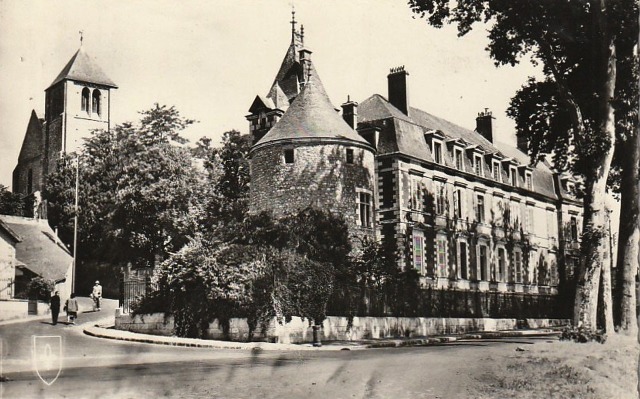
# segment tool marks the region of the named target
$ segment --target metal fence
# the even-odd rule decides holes
[[[328,304],[327,314],[334,316],[360,316],[383,317],[387,316],[404,317],[439,317],[462,318],[514,318],[518,319],[537,318],[562,318],[567,316],[562,314],[557,295],[470,290],[436,289],[429,288],[411,292],[393,294],[376,292],[368,289],[358,300],[335,292]]]
[[[0,299],[5,300],[12,299],[14,296],[14,291],[13,293],[14,285],[14,279],[12,278],[3,278],[1,279],[0,280]]]
[[[120,283],[120,296],[119,305],[122,309],[124,313],[130,313],[132,306],[133,305],[149,292],[153,290],[153,286],[150,277],[143,278],[127,279]]]

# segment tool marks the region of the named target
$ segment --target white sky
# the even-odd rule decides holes
[[[200,121],[184,134],[193,141],[205,135],[218,142],[223,132],[233,129],[248,133],[248,125],[244,117],[256,94],[266,95],[290,42],[291,0],[179,1],[5,1],[0,2],[0,183],[9,187],[31,110],[44,114],[44,91],[79,47],[79,31],[84,30],[84,48],[119,87],[112,96],[112,122],[138,121],[137,112],[151,107],[154,102],[175,106],[185,116]],[[429,27],[424,20],[414,19],[404,0],[322,0],[295,0],[296,20],[305,26],[305,43],[313,52],[312,59],[334,105],[339,106],[347,97],[360,102],[375,93],[387,95],[387,75],[391,67],[402,65],[409,71],[410,104],[473,130],[477,113],[487,106],[496,118],[496,140],[515,144],[514,124],[505,114],[509,100],[528,77],[540,73],[527,62],[515,67],[495,68],[486,51],[486,27],[480,25],[466,37],[458,38],[454,26],[439,30]]]

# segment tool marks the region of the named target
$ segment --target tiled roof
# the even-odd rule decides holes
[[[368,142],[365,140],[348,125],[335,110],[313,66],[311,66],[307,83],[282,117],[268,133],[256,143],[254,147],[281,140],[296,139],[322,138],[347,140],[369,146]]]
[[[116,84],[105,74],[99,66],[81,47],[74,55],[52,83],[49,87],[51,87],[64,80],[71,80],[97,84],[110,87],[117,88]]]
[[[71,255],[56,238],[55,234],[48,224],[46,220],[38,220],[27,218],[12,216],[0,215],[0,220],[6,224],[12,230],[19,235],[22,241],[16,244],[16,259],[25,264],[25,267],[43,278],[54,280],[60,280],[64,278],[69,267],[73,263],[73,258]]]
[[[529,156],[515,148],[506,145],[493,143],[489,141],[477,132],[465,128],[416,108],[411,107],[408,116],[391,104],[381,95],[375,94],[362,102],[358,109],[359,123],[369,123],[393,118],[393,125],[382,126],[378,155],[394,152],[399,152],[429,162],[433,162],[432,154],[424,138],[425,133],[431,131],[440,131],[448,139],[460,139],[470,145],[475,145],[489,153],[497,153],[507,158],[513,158],[520,165],[529,165],[530,161]],[[556,198],[553,181],[553,172],[543,163],[539,163],[533,167],[532,176],[533,186],[535,191],[548,197]],[[454,167],[453,159],[445,155],[444,160],[445,166]],[[487,166],[485,176],[490,175],[490,171]],[[466,165],[466,170],[472,170],[470,165]],[[524,181],[519,185],[524,187]]]

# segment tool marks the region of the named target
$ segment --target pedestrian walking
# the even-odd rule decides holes
[[[50,299],[50,306],[52,321],[52,325],[56,325],[57,324],[60,307],[61,300],[58,291],[55,291],[53,296]]]
[[[101,307],[100,303],[102,295],[102,288],[99,281],[97,279],[96,281],[91,294],[91,298],[93,299],[94,305],[94,311],[100,311]]]
[[[75,324],[75,320],[77,319],[77,316],[79,308],[75,293],[72,293],[70,297],[66,302],[65,306],[65,310],[67,314],[67,322],[71,324]]]

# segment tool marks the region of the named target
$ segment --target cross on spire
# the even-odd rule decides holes
[[[292,19],[290,23],[291,23],[292,27],[291,42],[294,43],[296,33],[295,26],[297,22],[295,20],[295,8],[292,4]]]
[[[81,30],[79,31],[80,37],[80,45],[82,48],[83,40],[83,30]]]

